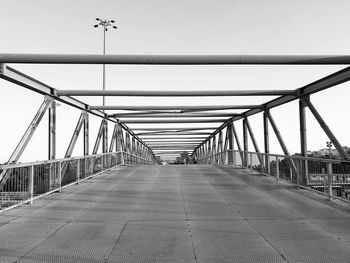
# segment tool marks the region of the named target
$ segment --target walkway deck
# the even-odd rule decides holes
[[[282,182],[277,183],[274,179],[250,174],[246,171],[225,166],[146,166],[144,167],[122,167],[66,189],[61,193],[55,193],[36,201],[31,207],[27,205],[0,214],[0,262],[211,262],[350,262],[350,207],[336,202],[329,202],[323,197],[305,190],[295,190],[293,186]]]

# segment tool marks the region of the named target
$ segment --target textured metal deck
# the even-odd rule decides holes
[[[36,201],[32,206],[26,205],[0,214],[0,262],[211,262],[350,262],[350,205],[327,201],[323,197],[305,190],[297,190],[291,185],[269,178],[250,174],[246,171],[225,166],[202,166],[164,166],[122,167],[66,189],[61,193],[55,193]]]

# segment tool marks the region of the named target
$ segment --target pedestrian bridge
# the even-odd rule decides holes
[[[204,65],[251,64],[259,65],[270,64],[281,65],[350,64],[350,56],[202,56],[38,55],[0,54],[0,79],[43,95],[43,102],[7,162],[0,165],[0,262],[350,262],[350,156],[311,101],[314,94],[350,80],[350,66],[293,90],[220,90],[198,91],[96,90],[63,90],[51,87],[9,66],[4,63],[115,64]],[[263,104],[162,106],[118,105],[90,105],[76,98],[80,96],[183,97],[247,96],[254,97],[274,96]],[[300,131],[300,153],[291,155],[271,111],[280,106],[297,100]],[[81,112],[63,158],[56,158],[56,111],[57,101]],[[339,154],[339,158],[316,158],[307,155],[307,130],[306,109],[313,116]],[[48,115],[48,160],[20,163],[21,157],[44,115]],[[260,114],[263,121],[262,133],[264,150],[260,151],[250,120],[251,116]],[[101,121],[92,152],[90,148],[89,116],[98,117]],[[284,154],[270,153],[270,139],[273,134]],[[160,165],[161,159],[175,157],[185,165]],[[73,156],[79,137],[83,140],[83,156]],[[242,132],[237,131],[236,124],[242,120]],[[114,125],[113,131],[108,134],[108,122]],[[202,126],[214,122],[216,126]],[[142,125],[132,129],[128,125]],[[176,126],[163,127],[163,123]],[[183,124],[193,123],[194,128]]]
[[[214,166],[208,165],[166,166],[123,166],[115,168],[84,181],[35,201],[33,205],[12,209],[0,215],[0,262],[7,262],[348,262],[350,257],[350,208],[340,202],[330,202],[318,194],[307,190],[297,190],[294,185],[271,177],[262,176],[247,169],[240,169],[225,165]]]

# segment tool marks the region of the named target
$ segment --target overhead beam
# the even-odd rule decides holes
[[[169,131],[173,132],[182,131],[193,131],[206,130],[210,130],[215,129],[218,127],[210,126],[208,127],[162,127],[146,128],[138,127],[140,128],[135,128],[132,130],[137,131],[152,131],[156,132],[163,131]]]
[[[105,118],[106,114],[101,111],[97,110],[91,110],[88,105],[74,98],[67,96],[63,96],[59,97],[55,95],[56,89],[19,71],[12,68],[3,63],[0,59],[0,78],[4,79],[10,82],[31,90],[35,92],[55,99],[78,109],[83,110],[98,117]],[[140,138],[124,124],[121,124],[122,128],[127,131],[134,136],[141,143],[146,147]],[[118,122],[116,119],[107,117],[107,120],[117,124]]]
[[[151,136],[153,137],[142,137],[142,140],[147,143],[148,141],[153,140],[161,140],[159,139],[168,140],[202,140],[206,138],[204,136],[200,136],[196,137],[197,136],[180,137],[167,137],[161,136],[155,137]]]
[[[190,97],[213,96],[270,96],[293,95],[297,95],[294,90],[167,90],[104,90],[57,90],[56,93],[57,96],[130,96],[153,97]]]
[[[232,121],[236,121],[241,119],[245,116],[247,117],[284,104],[321,91],[327,89],[345,82],[350,80],[350,67],[345,68],[311,83],[300,88],[296,89],[298,96],[285,95],[270,101],[262,105],[261,109],[252,109],[242,113],[242,116],[236,116],[232,118]],[[219,131],[227,126],[228,122],[225,122],[212,133],[203,143],[204,144],[219,132]]]
[[[218,110],[239,109],[261,109],[261,105],[214,105],[184,106],[150,106],[128,105],[124,105],[126,106],[118,105],[119,106],[113,105],[115,106],[90,106],[91,111],[92,110],[138,110],[136,111],[145,110],[178,110],[182,111],[191,110],[198,110],[202,111],[213,110]]]
[[[169,119],[161,120],[157,119],[153,120],[152,119],[132,120],[125,120],[121,121],[122,123],[135,124],[139,124],[152,123],[156,124],[161,123],[219,123],[227,121],[227,118],[219,118],[215,119]]]
[[[190,142],[195,143],[200,142],[203,140],[201,139],[183,139],[179,138],[178,140],[166,140],[168,139],[162,140],[152,140],[144,139],[144,142],[150,145],[152,143],[177,143],[175,142],[185,143]]]
[[[154,113],[142,114],[137,114],[121,115],[117,113],[118,114],[113,114],[108,116],[117,118],[122,121],[123,121],[124,117],[125,119],[134,118],[166,118],[193,117],[209,117],[207,118],[214,117],[230,117],[241,116],[241,114],[221,113],[179,113],[181,114],[176,113],[172,114],[166,113],[152,114]]]
[[[309,65],[332,64],[350,64],[350,56],[338,55],[102,55],[90,54],[86,55],[82,54],[26,54],[0,53],[0,62],[5,63],[25,63],[48,64],[124,64],[155,65],[217,65],[238,64],[267,65],[271,64],[276,65]]]
[[[205,135],[207,136],[211,134],[210,132],[190,132],[183,131],[185,132],[162,132],[150,133],[146,132],[142,133],[137,133],[138,136],[143,138],[143,136],[175,136],[173,135],[180,136],[185,136],[186,139],[188,135],[196,135],[201,136]]]

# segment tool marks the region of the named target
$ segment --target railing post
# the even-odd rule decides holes
[[[332,193],[332,184],[333,178],[332,163],[328,163],[327,165],[328,181],[328,200],[331,201]]]
[[[77,184],[81,183],[80,182],[80,159],[77,159]]]
[[[231,150],[233,154],[233,166],[237,167],[236,166],[236,152],[235,152],[232,150]]]
[[[59,185],[58,192],[62,192],[62,188],[61,190],[62,184],[62,162],[59,162],[58,165],[58,183]]]
[[[296,186],[298,190],[300,187],[300,172],[296,171]],[[302,164],[301,162],[301,166],[302,168]],[[302,170],[301,168],[300,170]]]
[[[249,162],[250,168],[251,173],[252,171],[252,153],[249,154],[250,158],[249,156],[250,159]]]
[[[276,156],[276,177],[277,181],[278,181],[280,177],[279,166],[279,158],[280,157]]]
[[[29,171],[29,190],[30,200],[29,204],[32,205],[33,203],[34,187],[34,166],[32,166],[34,165],[30,166]]]
[[[52,173],[52,163],[49,163],[49,174],[48,187],[49,191],[51,191],[51,187]]]

